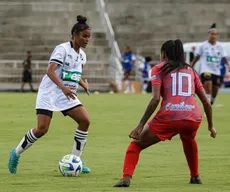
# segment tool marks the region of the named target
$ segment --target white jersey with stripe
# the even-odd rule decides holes
[[[82,49],[80,49],[78,54],[73,48],[72,42],[71,41],[59,45],[55,48],[51,55],[49,60],[49,64],[53,62],[59,64],[55,71],[58,76],[65,86],[73,88],[73,91],[76,92],[77,90],[82,73],[82,69],[86,62],[86,55]],[[69,101],[60,88],[49,78],[47,73],[43,78],[39,87],[36,105],[36,109],[44,109],[52,111],[62,111],[73,107],[82,103],[77,98],[74,100],[70,99]]]
[[[202,43],[198,50],[197,49],[196,55],[200,56],[200,72],[201,74],[207,72],[211,73],[212,74],[220,76],[220,67],[221,59],[224,57],[226,57],[226,54],[220,42],[216,42],[216,44],[214,45],[210,44],[208,41],[204,41],[206,42]]]

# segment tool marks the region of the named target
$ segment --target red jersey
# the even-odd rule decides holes
[[[199,122],[202,120],[202,113],[200,108],[197,103],[195,96],[195,93],[199,90],[203,89],[203,86],[198,75],[193,69],[189,67],[182,69],[178,70],[174,70],[167,74],[161,74],[161,68],[164,64],[164,62],[153,67],[151,73],[152,81],[152,85],[157,84],[161,85],[161,92],[162,100],[160,109],[154,118],[155,120],[168,121],[185,120]]]

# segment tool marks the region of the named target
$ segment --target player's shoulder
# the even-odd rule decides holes
[[[163,63],[160,63],[156,65],[152,68],[151,73],[152,77],[154,75],[159,75],[161,70],[161,68],[165,63],[166,62],[161,62]]]
[[[56,50],[62,51],[66,51],[71,48],[70,42],[64,42],[66,43],[62,43],[56,46],[55,49]]]
[[[160,70],[161,68],[165,63],[166,62],[162,62],[158,64],[153,67],[152,70]]]
[[[223,44],[219,41],[217,41],[216,44],[217,47],[223,48]]]
[[[57,47],[61,47],[65,49],[71,49],[72,48],[71,43],[70,41],[62,43],[58,45],[57,46]]]
[[[210,45],[208,41],[207,40],[203,42],[200,44],[200,48],[201,47],[209,46]]]

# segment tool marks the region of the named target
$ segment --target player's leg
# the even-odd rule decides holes
[[[135,140],[131,142],[127,149],[126,154],[124,161],[123,172],[123,178],[119,182],[114,185],[114,187],[129,187],[130,183],[130,181],[134,172],[134,171],[139,159],[140,152],[144,149],[148,147],[161,141],[149,128],[149,125],[146,125],[143,130],[140,136],[140,138],[139,140]]]
[[[142,91],[142,93],[146,93],[147,92],[148,82],[147,80],[143,80]]]
[[[21,87],[21,92],[25,91],[24,90],[25,82],[22,82]]]
[[[130,87],[130,83],[129,76],[130,72],[128,69],[126,72],[125,70],[124,77],[125,85],[125,89],[124,93],[126,94],[129,93]]]
[[[31,82],[30,81],[29,85],[32,92],[36,92],[35,91]]]
[[[184,151],[186,158],[190,171],[190,177],[191,175],[190,182],[192,184],[202,184],[202,183],[199,177],[198,164],[198,148],[197,143],[195,139],[196,134],[197,130],[199,127],[200,123],[198,122],[182,122],[184,127],[181,132],[180,135],[180,136],[183,146]]]
[[[215,100],[219,90],[219,88],[221,84],[221,78],[220,77],[216,75],[212,75],[212,93],[211,104],[214,104]]]
[[[211,102],[212,92],[212,74],[207,72],[206,73],[202,73],[201,76],[201,80],[203,84],[208,100]]]
[[[29,130],[21,140],[17,147],[12,149],[10,155],[9,163],[8,165],[9,171],[13,174],[15,174],[17,170],[18,160],[19,162],[20,154],[22,153],[26,150],[33,145],[33,143],[37,141],[37,139],[41,137],[47,133],[51,120],[52,116],[52,112],[51,111],[43,110],[37,110],[37,128],[31,129]]]
[[[135,93],[135,89],[133,85],[132,81],[130,77],[132,72],[132,70],[130,70],[128,75],[129,83],[129,87],[132,93]]]
[[[81,157],[83,151],[86,144],[88,134],[88,130],[90,123],[89,115],[88,114],[84,107],[81,105],[79,105],[63,113],[67,115],[70,117],[78,123],[78,126],[75,132],[74,139],[74,143],[72,153],[73,154],[78,156]],[[83,162],[83,168],[82,172],[85,173],[89,173],[90,171],[90,170]]]

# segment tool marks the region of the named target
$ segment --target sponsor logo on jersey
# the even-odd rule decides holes
[[[64,70],[62,70],[62,80],[64,81],[68,81],[72,82],[79,83],[81,76],[82,73],[80,72],[75,72]]]
[[[170,111],[191,111],[196,107],[193,105],[188,105],[183,102],[182,102],[178,104],[167,103],[165,106],[165,110]]]
[[[67,62],[66,61],[64,65],[66,66],[64,67],[69,67],[70,64]]]

